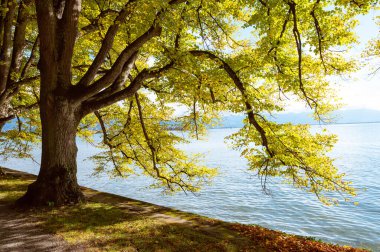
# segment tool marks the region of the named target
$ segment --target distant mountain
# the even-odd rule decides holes
[[[368,123],[376,122],[380,122],[380,111],[376,110],[360,109],[355,110],[340,110],[333,113],[333,124]],[[297,124],[318,124],[318,122],[314,120],[309,113],[305,112],[299,113],[284,113],[273,115],[270,119],[278,123],[289,123],[289,122]],[[243,125],[244,115],[229,115],[221,118],[221,122],[216,128],[241,128]],[[17,126],[16,120],[14,120],[6,124],[3,130],[8,130]],[[164,124],[171,125],[171,129],[176,129],[180,126],[175,122],[167,122]]]
[[[378,110],[360,109],[356,109],[358,110],[341,110],[334,113],[334,114],[337,118],[337,123],[359,123],[376,122],[380,122],[380,111]]]
[[[333,124],[356,123],[361,123],[380,122],[380,111],[376,110],[360,109],[355,110],[340,110],[333,113]],[[309,113],[305,112],[299,113],[284,113],[273,115],[270,119],[278,123],[287,123],[289,122],[297,124],[318,124],[318,122],[314,120]],[[243,126],[243,119],[246,117],[242,115],[231,115],[222,117],[221,124],[217,128],[238,128]]]

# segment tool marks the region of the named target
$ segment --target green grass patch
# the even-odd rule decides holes
[[[28,185],[34,181],[30,180],[24,180],[26,179],[17,178],[9,176],[3,176],[1,177],[0,178],[0,202],[13,202],[24,194],[26,190]]]

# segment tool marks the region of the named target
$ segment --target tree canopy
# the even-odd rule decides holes
[[[297,187],[313,193],[326,204],[337,202],[337,198],[325,196],[328,192],[337,191],[347,196],[355,194],[355,190],[334,165],[328,154],[336,141],[336,137],[325,132],[312,134],[308,125],[278,124],[271,121],[268,115],[283,111],[290,99],[301,102],[313,110],[315,119],[326,121],[330,112],[337,108],[339,102],[327,77],[357,71],[357,62],[344,54],[357,40],[353,30],[357,23],[356,16],[366,14],[377,1],[355,0],[314,1],[304,0],[213,1],[197,0],[131,0],[127,1],[87,0],[36,0],[36,14],[38,22],[40,45],[40,61],[38,65],[41,73],[40,89],[41,95],[42,146],[64,145],[58,135],[66,135],[66,131],[49,138],[47,129],[67,127],[63,120],[70,122],[83,138],[89,141],[97,141],[96,135],[101,134],[103,140],[96,144],[105,151],[94,156],[98,172],[106,171],[116,176],[127,176],[139,170],[155,179],[155,186],[164,188],[167,192],[184,191],[197,191],[216,174],[215,169],[202,166],[198,155],[191,156],[178,148],[178,144],[188,141],[171,130],[173,125],[188,132],[191,137],[198,138],[205,134],[208,126],[217,122],[220,112],[246,113],[245,125],[240,131],[229,137],[233,148],[240,150],[249,163],[249,169],[259,175],[265,189],[268,176],[280,177]],[[65,167],[65,157],[49,162],[49,166]],[[175,112],[174,106],[186,107],[186,112],[180,115]],[[54,114],[55,122],[43,124]],[[75,142],[75,137],[65,140]]]

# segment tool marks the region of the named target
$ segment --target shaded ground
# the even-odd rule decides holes
[[[36,178],[31,175],[6,169],[7,175],[0,177],[0,251],[158,251],[183,251],[187,252],[196,251],[306,251],[312,252],[317,251],[362,251],[357,249],[327,244],[307,238],[290,235],[256,226],[233,224],[142,202],[85,188],[83,190],[88,201],[87,203],[74,206],[40,209],[27,212],[18,212],[11,208],[10,204],[23,194],[27,186]]]
[[[54,251],[73,251],[74,248],[68,245],[63,239],[53,234],[49,234],[27,215],[19,213],[15,213],[13,209],[4,204],[0,204],[0,251],[39,251],[43,252]]]
[[[81,251],[80,249],[70,245],[62,238],[56,235],[49,233],[41,227],[37,219],[32,217],[30,212],[21,212],[15,209],[10,202],[19,197],[26,189],[27,184],[33,181],[34,177],[25,174],[13,173],[7,170],[7,180],[13,183],[6,183],[5,178],[0,177],[0,180],[4,179],[0,185],[0,251],[5,251],[9,252],[16,251],[39,251],[44,252],[57,251]]]

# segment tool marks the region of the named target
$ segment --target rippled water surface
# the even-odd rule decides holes
[[[314,237],[330,242],[370,248],[375,251],[380,251],[380,124],[347,124],[345,125],[331,125],[326,127],[329,131],[339,135],[340,140],[331,155],[336,158],[336,164],[354,183],[357,188],[367,188],[359,191],[359,196],[354,200],[359,202],[358,207],[348,203],[342,203],[338,206],[328,207],[319,203],[313,195],[307,194],[283,184],[270,184],[272,195],[268,196],[262,193],[259,180],[246,170],[247,166],[246,161],[240,157],[238,152],[228,149],[224,142],[224,137],[237,131],[237,129],[215,129],[210,131],[206,141],[195,141],[188,145],[181,146],[185,151],[206,153],[206,164],[213,167],[219,167],[220,175],[214,179],[213,184],[205,189],[198,195],[185,195],[181,193],[173,196],[162,196],[159,191],[145,188],[149,185],[149,180],[144,177],[133,176],[127,179],[109,179],[107,175],[96,177],[90,176],[93,172],[93,164],[85,158],[99,150],[83,142],[79,142],[78,175],[80,184],[88,187],[186,211],[192,212],[227,221],[261,225],[270,228],[301,235]],[[38,166],[27,160],[8,160],[2,165],[33,173],[38,173]],[[315,130],[319,130],[319,126],[314,126]]]

